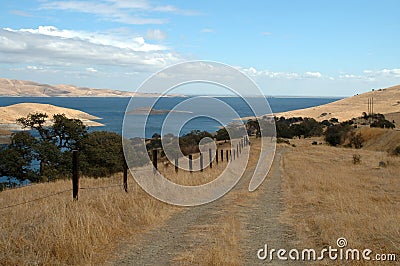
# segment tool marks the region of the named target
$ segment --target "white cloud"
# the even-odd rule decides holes
[[[250,76],[257,77],[264,77],[272,79],[284,79],[288,80],[299,79],[319,79],[328,78],[328,79],[331,77],[327,77],[323,76],[320,72],[307,72],[303,73],[289,72],[276,72],[268,70],[258,70],[253,67],[245,68],[238,67],[238,69]]]
[[[67,30],[61,30],[51,26],[41,26],[36,29],[22,29],[18,30],[8,29],[0,29],[0,53],[3,62],[14,63],[20,63],[50,65],[72,65],[76,64],[87,65],[94,65],[127,66],[138,69],[153,68],[158,69],[167,65],[181,60],[179,56],[170,51],[164,46],[147,43],[143,37],[137,36],[128,38],[120,36],[103,33],[97,33]]]
[[[162,31],[158,29],[148,29],[147,32],[146,36],[148,39],[160,41],[161,40],[165,40],[167,38],[167,34]]]
[[[400,69],[392,69],[370,70],[363,70],[361,74],[345,73],[340,74],[339,77],[341,79],[357,80],[371,82],[386,80],[387,81],[397,82],[400,77]]]
[[[151,51],[157,51],[166,50],[167,48],[163,46],[159,45],[155,45],[146,43],[143,37],[139,36],[130,38],[123,38],[113,35],[97,33],[93,33],[81,31],[67,30],[60,30],[53,26],[40,26],[36,29],[23,29],[15,30],[8,28],[4,28],[4,30],[17,33],[30,33],[38,35],[50,36],[55,37],[59,37],[59,40],[65,39],[76,40],[82,40],[90,43],[99,45],[112,46],[118,48],[125,49],[130,49],[134,51],[142,51],[146,52]]]
[[[338,76],[340,77],[338,78],[345,79],[363,79],[367,78],[365,76],[350,74],[343,74]]]
[[[308,72],[304,73],[303,77],[308,78],[321,78],[322,76],[323,75],[319,72]]]
[[[26,68],[29,70],[42,70],[45,68],[41,67],[28,65]]]
[[[261,35],[268,36],[273,34],[271,32],[263,31],[265,32],[261,32]]]
[[[400,69],[383,69],[381,70],[364,70],[363,73],[370,77],[376,77],[380,76],[387,77],[392,77],[399,78],[400,76]]]
[[[148,13],[171,13],[190,16],[193,15],[198,15],[198,12],[190,10],[184,10],[171,5],[161,6],[152,5],[149,1],[141,0],[137,1],[121,0],[102,0],[100,1],[60,1],[44,2],[41,6],[42,9],[62,10],[75,12],[92,14],[107,20],[128,24],[163,24],[167,22],[165,19],[153,17],[154,18],[149,17]]]
[[[94,68],[90,67],[86,68],[86,72],[87,71],[91,73],[95,73],[99,71],[98,70]]]

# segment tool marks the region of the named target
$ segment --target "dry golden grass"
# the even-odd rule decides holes
[[[391,113],[385,114],[385,118],[390,121],[394,121],[395,124],[397,128],[399,128],[400,122],[400,112],[393,112],[395,113]],[[399,103],[396,105],[400,107],[400,104]]]
[[[400,232],[399,228],[400,214],[400,158],[391,156],[386,153],[367,150],[358,150],[328,147],[324,145],[316,146],[311,146],[309,140],[296,140],[297,148],[293,149],[285,155],[283,163],[284,175],[284,195],[287,208],[283,219],[291,224],[296,230],[301,244],[305,247],[319,250],[328,245],[335,247],[337,238],[344,237],[348,240],[348,247],[361,249],[370,248],[376,253],[398,253],[400,246]],[[357,153],[361,155],[361,164],[353,164],[352,156]],[[378,167],[380,161],[386,162],[388,167]]]
[[[372,97],[374,98],[374,112],[384,114],[394,113],[399,111],[400,85],[380,90],[371,91],[323,105],[302,109],[284,112],[275,114],[276,116],[293,117],[308,117],[315,118],[318,122],[327,119],[336,118],[342,121],[350,120],[352,118],[361,116],[363,112],[367,112],[368,108],[368,99]]]
[[[0,124],[16,124],[16,120],[22,117],[26,117],[29,113],[46,113],[50,119],[56,114],[65,114],[69,118],[80,119],[85,125],[90,126],[105,126],[100,123],[92,120],[100,119],[97,117],[89,114],[82,111],[68,108],[61,107],[49,104],[33,103],[19,103],[8,106],[0,107],[0,113],[1,115],[0,120]]]
[[[46,265],[85,265],[103,263],[120,242],[126,239],[139,236],[151,229],[160,226],[173,214],[182,209],[159,201],[145,193],[129,176],[129,193],[125,193],[122,188],[122,174],[118,174],[109,178],[97,179],[81,178],[80,182],[79,201],[72,201],[71,180],[65,180],[39,184],[24,188],[2,191],[0,195],[0,229],[2,233],[0,237],[0,265],[29,265],[33,264]],[[167,174],[175,182],[190,185],[196,185],[209,182],[225,169],[227,161],[218,164],[214,163],[212,171],[208,168],[201,172],[190,173],[180,170],[176,173],[172,165],[165,168],[162,164],[158,165],[161,173]],[[58,193],[63,192],[53,196],[10,208],[2,209],[4,207]],[[219,146],[226,149],[229,143]]]
[[[103,189],[80,189],[79,201],[72,201],[72,193],[69,191],[56,196],[11,208],[0,210],[0,229],[2,233],[0,237],[0,265],[85,265],[102,263],[113,249],[115,244],[122,240],[144,232],[161,223],[179,208],[163,203],[149,196],[129,179],[130,184],[129,193],[125,193],[120,186]],[[67,180],[41,184],[19,189],[0,192],[0,206],[2,207],[44,196],[71,188],[71,182]],[[81,179],[81,187],[105,187],[118,185],[122,183],[122,175],[116,175],[110,178],[100,179]]]
[[[110,178],[96,179],[82,178],[80,184],[79,201],[72,201],[71,181],[65,180],[49,183],[39,184],[19,189],[0,192],[0,208],[64,191],[63,193],[54,196],[18,206],[0,210],[0,229],[2,233],[0,240],[0,265],[41,264],[45,265],[58,264],[72,265],[93,264],[104,262],[115,245],[122,240],[145,232],[152,228],[158,226],[180,208],[160,202],[147,194],[130,177],[129,182],[129,193],[125,193],[122,188],[122,175],[118,174]],[[158,165],[160,172],[167,175],[174,182],[186,185],[197,185],[209,182],[217,177],[227,166],[226,160],[218,164],[214,162],[212,172],[209,168],[191,174],[186,171],[180,170],[176,174],[173,165],[166,167],[162,164]],[[105,187],[100,189],[88,189],[86,188]]]
[[[211,246],[203,247],[207,250],[202,257],[202,261],[203,265],[241,265],[240,254],[241,225],[239,221],[239,218],[234,215],[228,215],[222,220],[220,225],[213,228],[211,235],[216,236]]]
[[[363,147],[370,150],[381,151],[392,153],[396,147],[400,145],[400,131],[389,129],[363,127],[359,129],[359,133],[360,132],[364,140]]]

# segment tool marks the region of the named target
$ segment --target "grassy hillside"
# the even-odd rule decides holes
[[[280,113],[276,113],[275,116],[294,117],[310,117],[320,121],[327,119],[328,120],[332,118],[337,118],[341,121],[349,120],[354,117],[359,117],[364,112],[368,113],[368,99],[373,98],[374,104],[374,113],[388,114],[400,112],[400,85],[388,88],[372,91],[347,98],[324,105],[297,110]]]
[[[345,237],[348,242],[348,247],[362,249],[369,248],[375,253],[398,253],[400,245],[400,235],[398,222],[400,218],[400,197],[398,192],[400,188],[400,156],[392,156],[385,152],[373,151],[365,149],[358,150],[346,148],[338,148],[321,145],[317,146],[311,145],[309,140],[292,140],[298,146],[292,149],[284,158],[284,162],[282,166],[284,170],[284,191],[286,208],[285,215],[281,218],[295,227],[300,246],[319,250],[329,245],[336,248],[336,240],[340,237]],[[357,153],[361,156],[361,164],[353,164],[352,156]],[[364,265],[366,261],[349,263],[348,265]],[[380,160],[387,163],[385,167],[379,167]],[[343,265],[338,260],[335,265]],[[389,132],[383,132],[382,137]]]

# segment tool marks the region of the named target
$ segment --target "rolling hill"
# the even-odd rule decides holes
[[[396,124],[400,124],[400,100],[400,85],[382,89],[376,90],[346,98],[330,103],[324,105],[302,109],[285,112],[277,113],[274,115],[280,117],[282,116],[287,117],[310,117],[320,121],[332,118],[336,118],[342,121],[348,120],[352,118],[361,116],[363,112],[368,113],[368,99],[373,98],[374,106],[374,113],[380,113],[386,115],[388,119],[395,120]]]
[[[9,105],[11,106],[0,107],[0,129],[7,130],[19,130],[20,126],[16,123],[16,119],[26,116],[31,113],[45,113],[51,118],[55,114],[65,114],[69,118],[80,119],[85,125],[90,126],[104,126],[100,123],[92,120],[101,119],[89,114],[82,111],[73,109],[65,108],[48,104],[30,103],[18,103],[20,104]]]
[[[116,90],[108,89],[99,89],[83,87],[80,87],[72,85],[56,85],[42,84],[30,81],[8,79],[4,78],[0,78],[0,96],[30,97],[129,97],[133,96],[148,97],[158,97],[161,95],[157,93],[140,93]],[[168,96],[182,96],[180,95],[174,95],[172,94]]]

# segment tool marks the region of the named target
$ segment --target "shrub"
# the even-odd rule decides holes
[[[362,133],[357,133],[357,134],[354,132],[351,133],[350,142],[350,146],[355,148],[358,149],[362,148],[364,140],[361,134]]]
[[[335,146],[339,145],[343,143],[345,138],[347,134],[350,129],[349,126],[340,124],[339,124],[327,128],[326,132],[325,133],[325,139],[330,145]]]
[[[353,164],[360,164],[361,162],[361,156],[358,154],[353,154]]]
[[[276,124],[276,136],[282,138],[292,138],[294,137],[294,133],[292,128],[286,123],[281,121],[277,121]]]
[[[290,145],[290,141],[282,138],[277,138],[277,143],[284,143]]]
[[[315,136],[321,136],[323,133],[323,128],[322,124],[317,122],[314,118],[296,118],[298,117],[287,119],[282,117],[276,121],[276,131],[277,137],[288,138],[292,138],[295,136],[299,137],[304,136],[305,138]]]
[[[395,127],[395,125],[391,122],[385,119],[381,119],[377,120],[371,123],[370,126],[371,127],[387,128],[391,128],[391,129]]]
[[[323,120],[323,121],[319,123],[323,126],[327,126],[328,127],[332,125],[332,123],[327,120]]]

